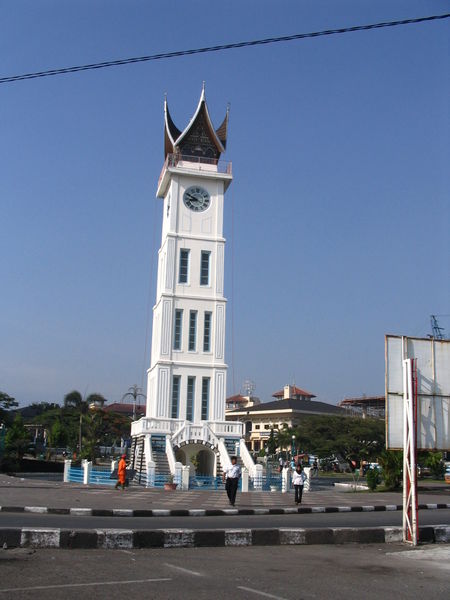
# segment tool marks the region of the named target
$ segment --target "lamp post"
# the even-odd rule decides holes
[[[295,457],[295,435],[292,435],[292,448],[291,450],[292,458],[294,461],[295,463],[294,455]]]

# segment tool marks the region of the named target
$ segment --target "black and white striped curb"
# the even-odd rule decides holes
[[[301,545],[324,544],[367,543],[393,543],[402,541],[402,527],[377,527],[375,528],[320,528],[316,529],[294,528],[248,529],[207,529],[203,530],[185,529],[165,529],[143,530],[115,529],[61,529],[39,528],[0,528],[0,547],[6,548],[15,547],[75,549],[96,549],[180,548],[201,547]],[[420,542],[450,543],[450,525],[434,525],[420,528]]]
[[[73,508],[56,508],[36,506],[0,506],[0,512],[20,512],[42,514],[54,514],[78,516],[111,517],[178,517],[225,516],[277,515],[296,514],[325,513],[396,511],[401,511],[403,507],[399,505],[390,505],[329,506],[308,506],[277,508],[241,508],[219,509],[127,509],[123,508],[113,509],[98,509],[77,507]],[[450,503],[429,503],[427,504],[419,504],[419,510],[450,509]]]

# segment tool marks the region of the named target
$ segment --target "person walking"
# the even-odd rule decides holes
[[[119,489],[118,488],[120,485],[122,489],[122,492],[125,488],[126,480],[126,454],[123,454],[119,462],[118,467],[118,479],[116,484],[115,485],[115,489]]]
[[[231,460],[231,465],[224,469],[223,476],[223,480],[225,483],[225,487],[228,498],[231,506],[235,506],[235,502],[236,496],[239,480],[241,476],[241,467],[237,463],[237,457],[232,455]]]
[[[292,476],[292,484],[294,485],[295,493],[295,502],[297,505],[301,503],[303,490],[304,486],[304,483],[306,479],[306,475],[303,471],[301,464],[298,464]]]

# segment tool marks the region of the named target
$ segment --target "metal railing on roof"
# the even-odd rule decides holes
[[[210,171],[232,175],[232,162],[203,156],[193,156],[175,153],[167,155],[159,178],[158,187],[165,171],[168,167]]]

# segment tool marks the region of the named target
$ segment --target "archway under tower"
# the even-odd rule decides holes
[[[191,470],[191,475],[210,476],[216,476],[217,472],[217,452],[212,446],[208,446],[203,443],[186,443],[175,450],[175,456],[176,460],[184,465],[190,466]]]

